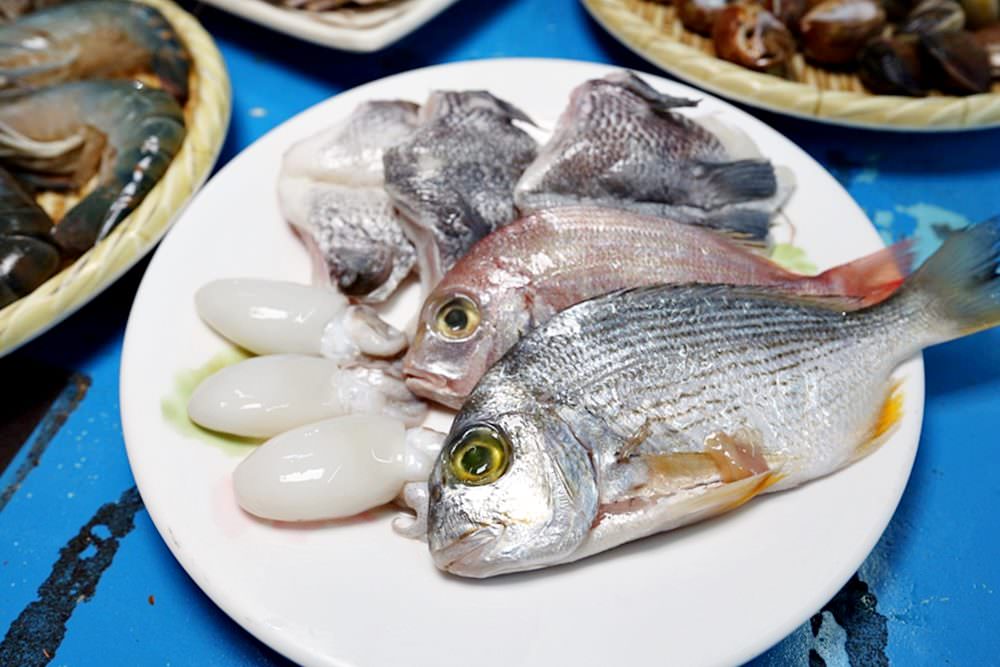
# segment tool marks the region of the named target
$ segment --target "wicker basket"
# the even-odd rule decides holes
[[[992,93],[961,97],[934,95],[924,98],[877,95],[867,92],[856,75],[829,71],[809,65],[800,54],[795,55],[789,79],[753,71],[715,57],[711,40],[685,30],[672,6],[646,0],[581,0],[593,17],[618,39],[641,56],[674,75],[709,91],[756,107],[809,119],[826,121],[837,124],[882,129],[934,131],[982,128],[1000,126],[1000,84],[994,84]]]
[[[185,110],[187,132],[183,144],[164,175],[135,210],[111,233],[73,263],[28,295],[0,310],[0,356],[5,355],[53,326],[80,308],[138,261],[162,236],[181,209],[206,179],[219,153],[229,122],[231,97],[229,79],[222,58],[211,37],[193,17],[169,0],[141,0],[161,11],[184,42],[192,57],[191,90]]]

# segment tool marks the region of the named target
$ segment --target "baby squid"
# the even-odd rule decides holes
[[[407,487],[410,491],[403,500],[417,505],[418,521],[425,512],[412,492],[425,484],[440,449],[444,434],[422,428],[405,429],[402,423],[390,418],[368,415],[352,415],[318,422],[284,433],[266,442],[241,462],[234,472],[234,483],[237,499],[243,510],[262,518],[283,521],[308,521],[349,517],[392,501]]]
[[[286,282],[247,278],[216,280],[200,288],[195,296],[198,313],[209,326],[234,343],[256,354],[292,353],[318,355],[343,363],[354,361],[362,355],[389,359],[402,352],[408,344],[405,335],[382,320],[370,306],[351,305],[345,296],[335,289]]]
[[[304,355],[276,354],[252,358],[224,368],[202,381],[189,399],[188,414],[192,421],[211,430],[249,437],[272,437],[284,431],[323,419],[351,414],[385,415],[411,426],[421,423],[427,412],[427,405],[412,395],[406,387],[398,365],[370,360],[365,363],[343,367],[335,361]]]

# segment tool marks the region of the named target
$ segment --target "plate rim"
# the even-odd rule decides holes
[[[650,27],[647,21],[625,6],[622,0],[579,0],[587,12],[608,34],[634,54],[672,76],[715,96],[766,111],[803,120],[858,130],[924,134],[971,132],[1000,128],[1000,93],[985,93],[967,96],[942,96],[923,98],[865,94],[848,91],[823,91],[805,83],[788,81],[779,77],[751,70],[706,54]],[[816,98],[808,103],[815,112],[806,113],[774,101],[776,94],[762,97],[697,76],[647,48],[640,32],[648,32],[651,38],[663,40],[662,45],[700,69],[733,76],[743,81],[759,81],[764,89],[773,89],[776,85],[785,91],[800,92]],[[950,115],[958,118],[960,122],[937,125],[930,123],[890,123],[878,120],[878,116],[892,113],[902,107],[913,109],[926,102],[937,106],[945,102],[957,105]],[[829,97],[836,94],[843,103],[857,103],[850,116],[827,112],[820,102],[825,92]],[[982,105],[987,109],[992,109],[992,113],[981,113],[988,121],[969,124],[970,106],[976,99],[991,101]],[[925,113],[925,118],[932,119],[940,110]]]
[[[158,503],[146,504],[147,511],[158,532],[181,567],[222,611],[256,638],[290,659],[307,664],[354,665],[341,658],[302,645],[275,627],[242,615],[242,609],[191,559],[190,552],[184,551],[169,538],[172,533]],[[857,564],[850,560],[823,586],[816,587],[810,599],[811,614],[820,610],[853,575],[871,552],[891,520],[906,488],[916,456],[922,430],[925,395],[925,380],[922,354],[918,354],[898,369],[906,368],[909,373],[907,399],[920,407],[910,454],[898,472],[901,480],[891,502],[885,503],[885,519],[863,536],[864,554]],[[251,143],[212,177],[213,181],[232,169],[239,169],[242,155],[286,125],[294,125],[301,115],[313,113],[339,96],[349,92],[359,94],[368,87],[385,85],[395,79],[419,75],[432,76],[435,70],[474,67],[484,63],[503,66],[509,63],[532,64],[564,64],[613,70],[622,68],[613,64],[554,58],[486,58],[429,66],[395,74],[348,89],[308,107],[285,121]],[[120,408],[123,436],[130,465],[141,495],[143,474],[138,473],[134,462],[138,451],[136,443],[142,439],[134,433],[138,427],[128,415],[136,392],[132,391],[128,372],[136,335],[133,323],[137,306],[143,298],[163,248],[171,246],[164,244],[155,253],[138,289],[125,331],[120,368]],[[725,109],[780,136],[789,149],[819,166],[858,214],[867,220],[863,210],[840,183],[835,180],[825,168],[795,143],[757,118],[726,101],[715,98]],[[785,622],[772,624],[769,632],[761,634],[755,643],[739,653],[740,661],[749,661],[782,640],[809,618],[790,617]],[[651,77],[656,85],[664,83],[704,96],[703,92],[688,85],[667,80],[655,73],[639,72],[644,76]],[[211,181],[193,202],[212,186]]]
[[[414,5],[381,24],[370,28],[351,28],[330,24],[296,11],[271,5],[263,0],[203,0],[208,5],[266,28],[322,46],[358,53],[371,53],[387,47],[421,27],[459,0],[408,0]]]

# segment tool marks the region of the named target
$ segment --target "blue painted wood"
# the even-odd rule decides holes
[[[892,524],[854,581],[815,618],[754,662],[754,666],[827,664],[982,665],[1000,663],[996,628],[1000,623],[1000,540],[995,513],[1000,505],[1000,482],[996,471],[1000,426],[1000,332],[990,331],[928,352],[925,428],[912,478]],[[653,69],[603,33],[574,0],[462,0],[440,17],[390,49],[371,55],[344,54],[302,43],[191,2],[185,3],[216,37],[230,70],[234,91],[233,119],[219,166],[280,122],[340,91],[383,76],[427,65],[476,58],[522,56],[567,58],[606,62],[648,71]],[[17,353],[23,360],[43,360],[91,377],[90,390],[0,514],[0,628],[7,629],[34,602],[63,550],[104,505],[117,502],[134,484],[126,460],[118,415],[118,366],[124,325],[145,261],[103,295],[53,331]],[[244,632],[201,593],[171,556],[142,509],[93,593],[77,603],[59,646],[21,646],[34,657],[27,664],[42,664],[281,665],[285,661]],[[916,234],[925,255],[937,244],[940,230],[1000,213],[1000,131],[935,136],[848,130],[751,111],[804,148],[833,172],[865,209],[888,240]],[[17,391],[16,380],[0,393]]]

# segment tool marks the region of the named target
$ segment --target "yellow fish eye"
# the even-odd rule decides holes
[[[476,426],[465,431],[452,445],[448,459],[450,472],[455,479],[464,484],[474,486],[489,484],[500,478],[507,470],[510,460],[510,448],[505,438],[494,428],[487,426]]]
[[[448,339],[460,340],[470,337],[476,330],[480,322],[480,314],[477,306],[470,298],[463,296],[456,296],[439,307],[435,316],[435,330]]]

